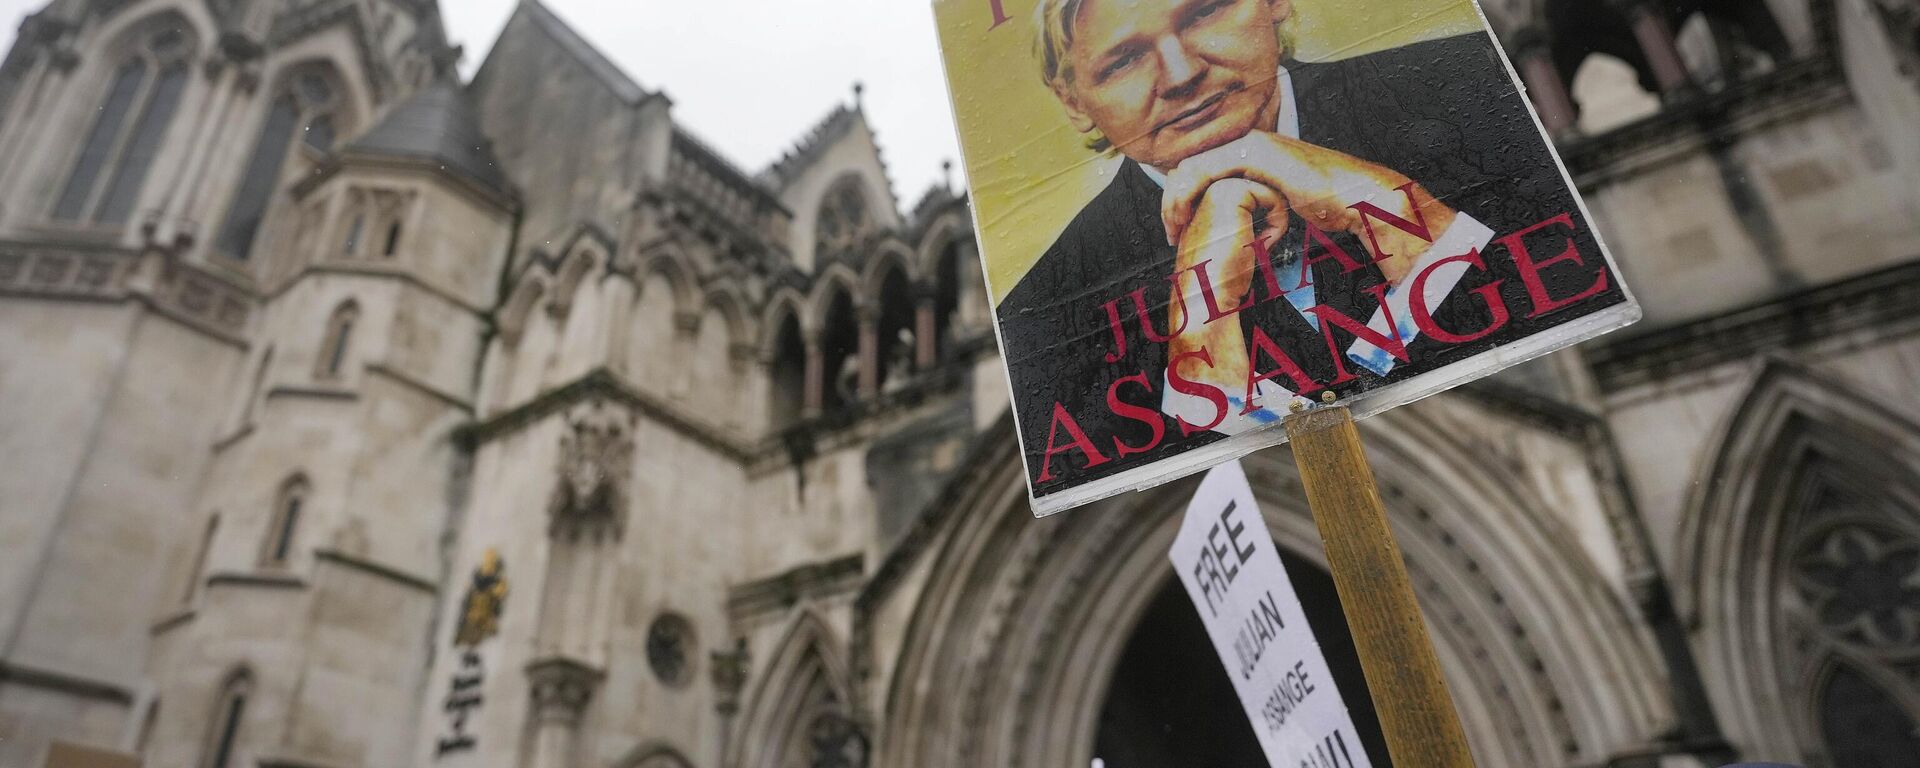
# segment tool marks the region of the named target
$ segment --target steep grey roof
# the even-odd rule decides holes
[[[542,30],[624,102],[634,104],[659,95],[644,88],[623,72],[602,53],[538,0],[521,0],[520,8]]]
[[[482,132],[473,107],[462,89],[452,82],[441,82],[425,87],[394,108],[373,128],[347,146],[344,155],[396,157],[437,162],[446,170],[463,176],[492,191],[511,197],[511,186],[491,150],[490,143]]]

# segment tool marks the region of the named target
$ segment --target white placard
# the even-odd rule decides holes
[[[1372,768],[1266,526],[1240,462],[1234,461],[1214,467],[1203,480],[1190,505],[1169,557],[1200,616],[1272,768]]]

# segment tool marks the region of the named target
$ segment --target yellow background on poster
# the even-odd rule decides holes
[[[1092,152],[1067,121],[1052,93],[1043,85],[1034,51],[1037,0],[1002,0],[1008,19],[995,28],[991,0],[935,0],[935,12],[978,224],[991,292],[996,303],[1007,294],[1083,206],[1104,188],[1119,163],[1117,156]],[[1304,62],[1334,61],[1422,41],[1485,30],[1472,0],[1293,0],[1292,36],[1298,47],[1293,57]]]

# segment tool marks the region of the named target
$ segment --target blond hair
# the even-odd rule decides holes
[[[1069,87],[1075,75],[1068,59],[1074,36],[1074,22],[1085,0],[1040,0],[1036,7],[1036,24],[1035,55],[1040,64],[1043,84],[1057,93]],[[1096,152],[1109,152],[1114,148],[1111,142],[1095,127],[1086,132],[1086,146]]]

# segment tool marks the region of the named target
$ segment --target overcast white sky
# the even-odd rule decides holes
[[[675,118],[751,172],[764,168],[837,103],[850,102],[852,82],[865,82],[867,114],[876,131],[903,209],[941,177],[941,160],[955,160],[954,185],[962,184],[957,145],[938,54],[930,0],[548,0],[546,4],[645,87],[666,91],[674,101]],[[518,0],[440,0],[452,37],[467,47],[462,71],[470,74],[480,64]],[[0,45],[10,46],[21,16],[44,5],[46,0],[0,0]]]

